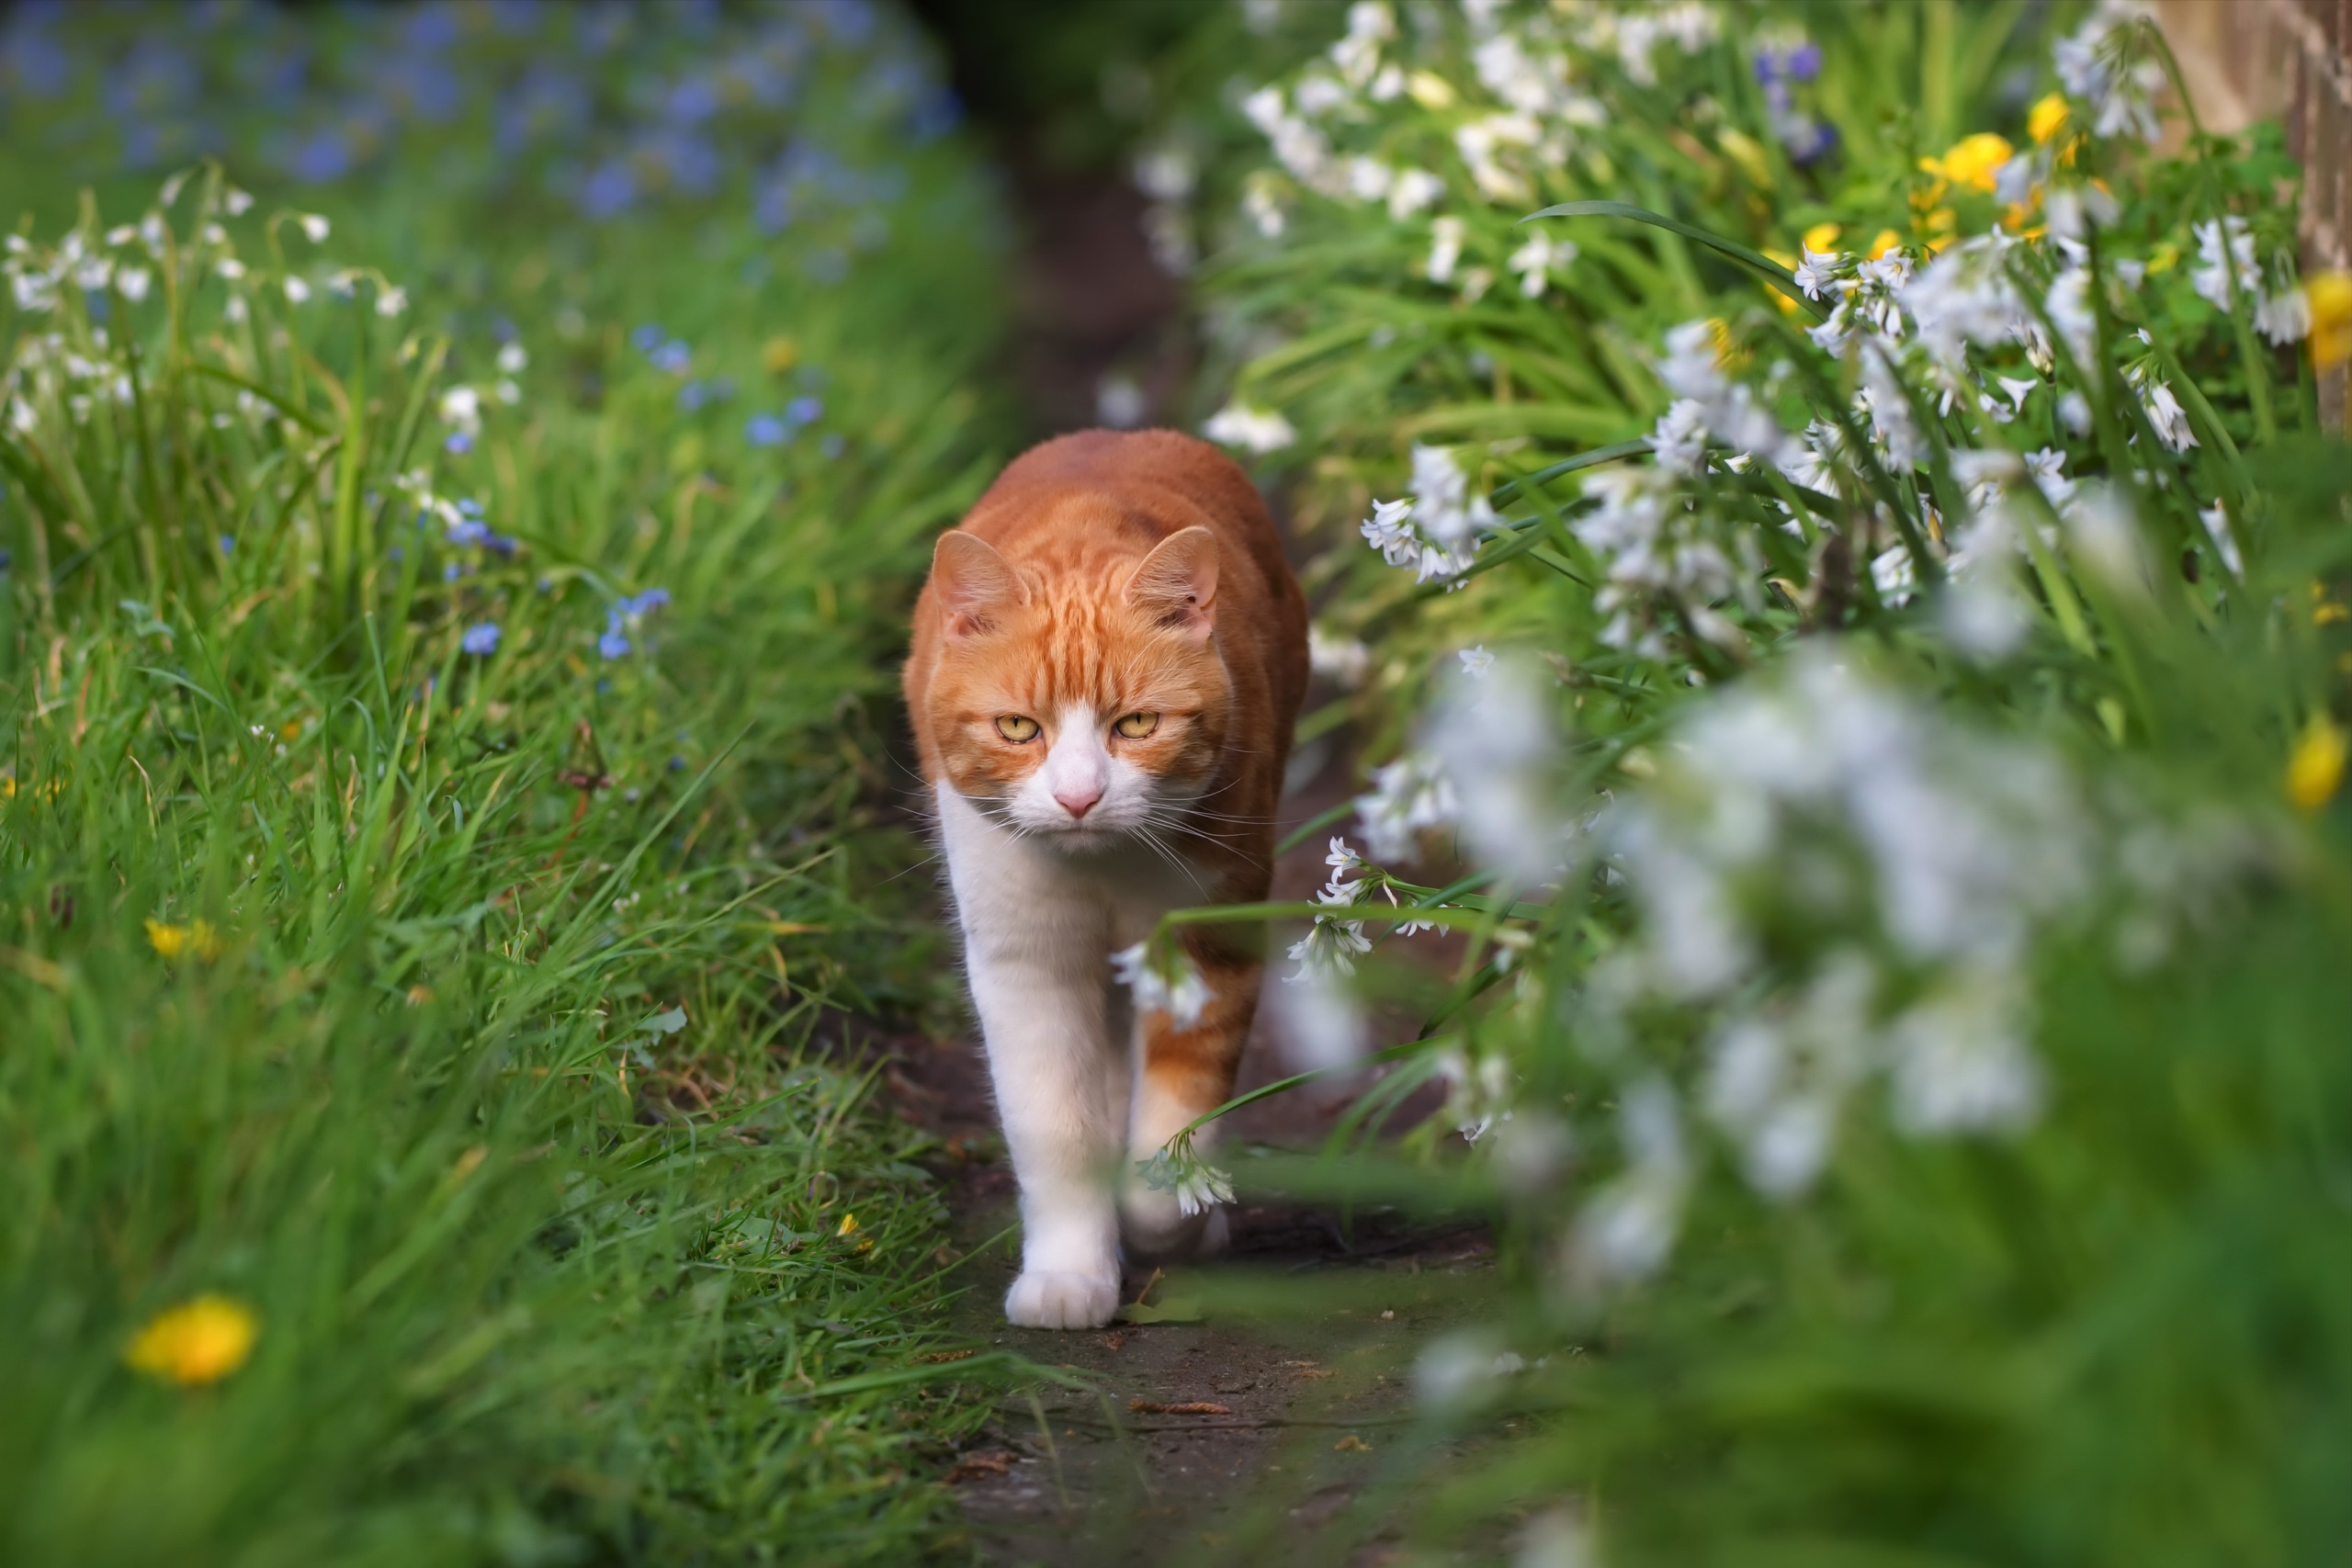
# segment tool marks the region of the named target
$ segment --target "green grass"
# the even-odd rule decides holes
[[[232,217],[213,173],[185,187],[144,298],[63,289],[55,310],[7,316],[17,416],[0,446],[0,1069],[1,1560],[87,1563],[905,1560],[941,1538],[925,1459],[972,1417],[921,1358],[941,1344],[943,1210],[912,1132],[879,1112],[865,1072],[824,1045],[838,1013],[916,1013],[941,999],[933,959],[885,743],[891,654],[925,541],[985,478],[995,414],[973,388],[997,321],[984,197],[953,144],[918,152],[902,234],[829,286],[754,260],[798,254],[738,219],[645,217],[595,230],[538,208],[489,214],[415,165],[320,200],[337,226],[325,253],[410,286],[405,312],[379,315],[377,283],[288,304],[282,269],[321,276],[276,200]],[[249,1361],[215,1383],[181,1387],[126,1365],[128,1342],[160,1310],[209,1292],[243,1303],[260,1325]],[[471,452],[442,452],[441,393],[493,379],[486,321],[507,312],[533,356],[512,408],[489,396]],[[695,344],[695,376],[732,375],[743,395],[699,416],[624,337],[647,318]],[[744,415],[820,384],[840,447],[747,446]],[[512,549],[455,545],[417,517],[421,491],[473,501]],[[598,652],[615,600],[658,585],[673,597],[631,626],[625,657]],[[210,220],[250,271],[235,287],[190,249]],[[19,164],[11,186],[53,215],[62,184]],[[90,249],[141,209],[91,208],[78,229]],[[206,931],[166,958],[148,927]],[[493,624],[495,652],[465,651],[467,628]]]

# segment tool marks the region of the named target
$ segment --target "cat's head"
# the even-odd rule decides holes
[[[1096,847],[1141,831],[1165,828],[1208,790],[1222,761],[1233,698],[1229,679],[1214,640],[1217,571],[1216,539],[1207,527],[1192,526],[1165,538],[1140,562],[1036,576],[1017,571],[986,540],[953,530],[937,542],[931,581],[942,616],[943,648],[927,692],[927,719],[948,784],[1008,827],[1072,848]]]

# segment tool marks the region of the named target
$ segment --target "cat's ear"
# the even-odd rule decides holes
[[[1168,536],[1147,556],[1125,588],[1126,601],[1168,626],[1182,629],[1196,641],[1206,641],[1214,628],[1218,562],[1216,536],[1207,526],[1193,525]]]
[[[944,613],[945,633],[951,639],[971,637],[988,629],[1001,612],[1026,603],[1026,590],[996,549],[976,535],[954,529],[941,535],[935,545],[931,581]]]

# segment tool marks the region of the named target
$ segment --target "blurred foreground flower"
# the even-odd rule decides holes
[[[2324,714],[2312,717],[2290,755],[2285,780],[2286,792],[2294,805],[2307,813],[2319,811],[2332,799],[2341,785],[2347,760],[2347,733]]]
[[[138,1371],[184,1387],[211,1384],[237,1371],[247,1359],[258,1335],[259,1321],[251,1309],[227,1297],[208,1293],[158,1314],[133,1339],[124,1354],[127,1363]]]
[[[185,955],[208,963],[218,957],[221,950],[221,943],[215,930],[209,921],[198,919],[184,926],[148,919],[143,924],[153,950],[166,960],[175,960]]]
[[[2311,320],[2311,340],[2314,364],[2323,370],[2352,359],[2352,273],[2326,272],[2309,276],[2305,288]]]

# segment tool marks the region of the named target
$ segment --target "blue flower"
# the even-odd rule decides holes
[[[782,445],[791,437],[794,430],[784,420],[773,414],[762,412],[753,416],[745,423],[745,438],[752,446],[765,447]]]
[[[679,407],[683,412],[691,413],[698,411],[708,398],[708,391],[704,383],[697,381],[688,381],[679,389],[676,400]]]
[[[472,451],[473,444],[472,437],[461,430],[451,433],[443,443],[445,451],[450,454],[461,456]]]
[[[598,639],[597,648],[600,654],[606,660],[616,660],[628,655],[631,650],[631,643],[626,635],[616,626],[611,626]]]
[[[443,581],[447,582],[455,582],[463,573],[463,566],[459,563],[455,561],[446,562],[443,570]]]
[[[235,547],[235,542],[232,536],[227,534],[223,534],[219,536],[218,541],[219,547],[223,555],[232,554]]]
[[[665,588],[654,587],[634,596],[622,599],[616,607],[622,615],[634,617],[665,606],[671,602],[671,594]]]
[[[658,368],[673,374],[684,374],[691,364],[692,351],[682,340],[672,339],[649,353],[650,361]]]
[[[1822,51],[1817,43],[1808,40],[1796,45],[1785,57],[1785,69],[1792,79],[1801,82],[1811,82],[1819,75],[1823,61]]]
[[[499,625],[494,622],[483,622],[468,628],[461,637],[460,648],[465,653],[480,657],[495,653],[500,644],[502,633]]]
[[[631,344],[641,353],[651,355],[665,340],[665,334],[658,324],[647,323],[637,327],[630,334]]]
[[[305,183],[319,184],[334,181],[348,172],[352,162],[350,148],[340,132],[326,129],[318,132],[298,144],[286,160],[288,171],[295,178]]]
[[[582,210],[591,220],[601,220],[615,217],[633,204],[637,195],[636,181],[627,164],[617,159],[610,159],[600,165],[582,186],[579,200]]]
[[[812,395],[804,395],[793,399],[785,411],[785,419],[795,426],[804,426],[814,423],[823,416],[824,405],[821,400]]]

